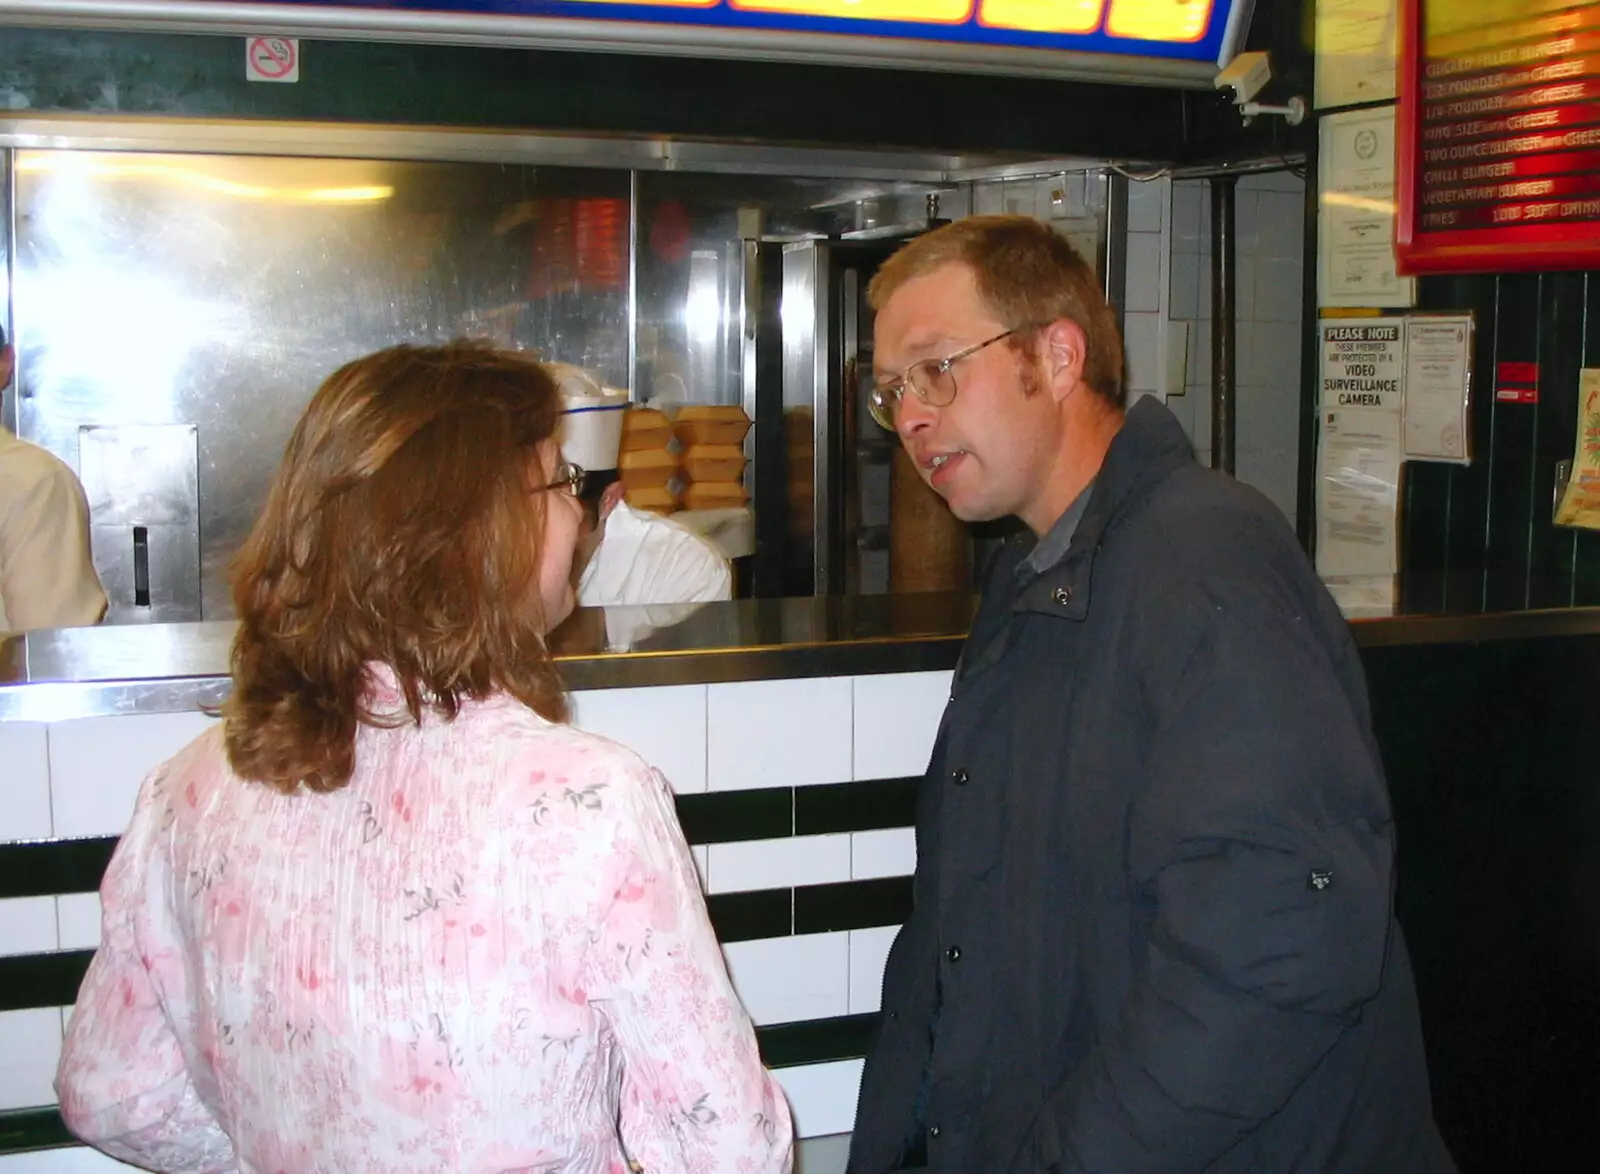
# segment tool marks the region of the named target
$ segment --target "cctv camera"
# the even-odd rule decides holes
[[[1235,104],[1243,105],[1254,99],[1272,78],[1269,56],[1266,52],[1253,51],[1239,54],[1218,73],[1214,81],[1215,89],[1233,89]]]

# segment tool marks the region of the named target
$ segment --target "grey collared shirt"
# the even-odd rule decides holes
[[[1051,569],[1066,555],[1090,500],[1095,482],[1091,480],[1036,545],[1027,558],[1016,566],[1015,573],[1019,582],[1025,582]]]

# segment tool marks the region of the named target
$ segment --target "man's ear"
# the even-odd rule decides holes
[[[1084,332],[1078,324],[1067,319],[1059,319],[1040,330],[1038,338],[1039,355],[1047,380],[1047,385],[1058,402],[1067,399],[1082,383],[1087,341]]]

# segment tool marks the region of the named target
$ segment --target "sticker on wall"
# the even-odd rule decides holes
[[[1580,372],[1578,395],[1578,426],[1574,458],[1561,491],[1555,517],[1556,524],[1600,530],[1600,369],[1586,368]]]
[[[1501,362],[1497,364],[1495,398],[1497,403],[1535,404],[1539,403],[1539,367],[1537,363],[1521,362]]]
[[[281,83],[294,83],[300,79],[299,39],[273,36],[247,37],[246,46],[246,81]]]
[[[1405,459],[1470,464],[1470,431],[1471,367],[1474,319],[1471,314],[1458,315],[1422,315],[1407,317],[1406,330],[1403,425]]]

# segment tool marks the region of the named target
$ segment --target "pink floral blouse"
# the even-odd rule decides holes
[[[103,940],[79,995],[56,1082],[64,1116],[75,1134],[111,1155],[158,1171],[529,1173],[620,1174],[632,1160],[651,1174],[759,1174],[790,1169],[793,1126],[780,1087],[761,1066],[751,1025],[731,987],[664,780],[624,747],[546,720],[508,698],[466,704],[455,721],[359,731],[354,777],[335,794],[285,796],[230,773],[218,726],[148,776],[103,884]]]

